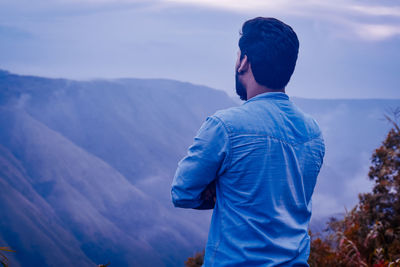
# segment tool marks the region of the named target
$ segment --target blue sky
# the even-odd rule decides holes
[[[234,71],[239,33],[242,23],[247,19],[257,16],[276,17],[291,25],[298,34],[300,41],[300,52],[296,70],[287,89],[288,95],[312,98],[400,98],[400,4],[396,1],[360,1],[286,0],[282,1],[252,0],[150,0],[146,1],[128,0],[2,0],[0,4],[0,68],[23,74],[80,79],[131,77],[156,78],[168,78],[205,85],[226,91],[229,95],[234,95]]]

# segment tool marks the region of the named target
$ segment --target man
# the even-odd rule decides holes
[[[311,198],[324,155],[324,144],[320,129],[315,121],[297,108],[285,93],[285,88],[294,70],[298,53],[299,43],[296,35],[291,27],[276,19],[259,17],[243,23],[236,66],[236,90],[241,99],[246,101],[241,106],[219,111],[208,118],[201,127],[188,151],[188,155],[180,161],[173,181],[171,193],[173,202],[176,207],[200,209],[214,208],[205,254],[203,266],[209,267],[216,266],[307,266],[310,247],[308,228],[311,215]]]

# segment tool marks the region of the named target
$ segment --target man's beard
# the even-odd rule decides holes
[[[239,75],[238,71],[236,71],[235,76],[235,80],[236,92],[240,99],[246,101],[247,99],[247,93],[246,89],[243,84],[244,83],[241,83],[239,79]]]

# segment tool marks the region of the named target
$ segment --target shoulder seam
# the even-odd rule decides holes
[[[258,136],[262,136],[273,139],[286,144],[294,146],[304,144],[320,137],[322,138],[322,136],[320,132],[318,135],[311,136],[311,137],[306,139],[301,142],[289,142],[289,141],[282,138],[279,138],[272,135],[266,134],[253,133],[245,132],[235,132],[235,134],[241,135]]]

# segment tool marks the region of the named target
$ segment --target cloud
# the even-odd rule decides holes
[[[362,14],[374,16],[389,16],[400,17],[400,7],[396,7],[376,6],[366,6],[356,5],[352,5],[348,7],[348,9]]]
[[[313,195],[312,200],[313,205],[312,208],[313,212],[313,216],[316,218],[326,217],[336,213],[341,213],[345,210],[344,206],[341,205],[338,200],[337,197],[330,195],[325,194],[321,194],[317,192],[316,191]]]
[[[383,41],[394,37],[400,34],[400,21],[396,20],[400,17],[400,6],[370,5],[366,1],[364,5],[354,4],[356,1],[346,1],[338,0],[334,1],[308,0],[301,1],[289,0],[265,1],[267,0],[249,0],[245,2],[238,0],[163,0],[163,2],[185,5],[194,5],[220,9],[254,15],[267,12],[275,14],[295,16],[336,25],[340,26],[337,30],[336,36],[367,41]],[[379,23],[375,22],[377,18],[380,19]]]
[[[213,0],[163,0],[166,2],[182,4],[199,5],[214,8],[224,9],[231,10],[241,12],[255,11],[260,10],[281,10],[291,5],[296,5],[295,2],[288,0],[278,0],[274,1],[252,0],[245,1],[231,0],[221,0],[217,1]]]
[[[361,38],[365,40],[372,41],[380,41],[384,40],[400,35],[400,25],[395,25],[375,24],[354,24],[353,28],[354,28],[355,33]]]

